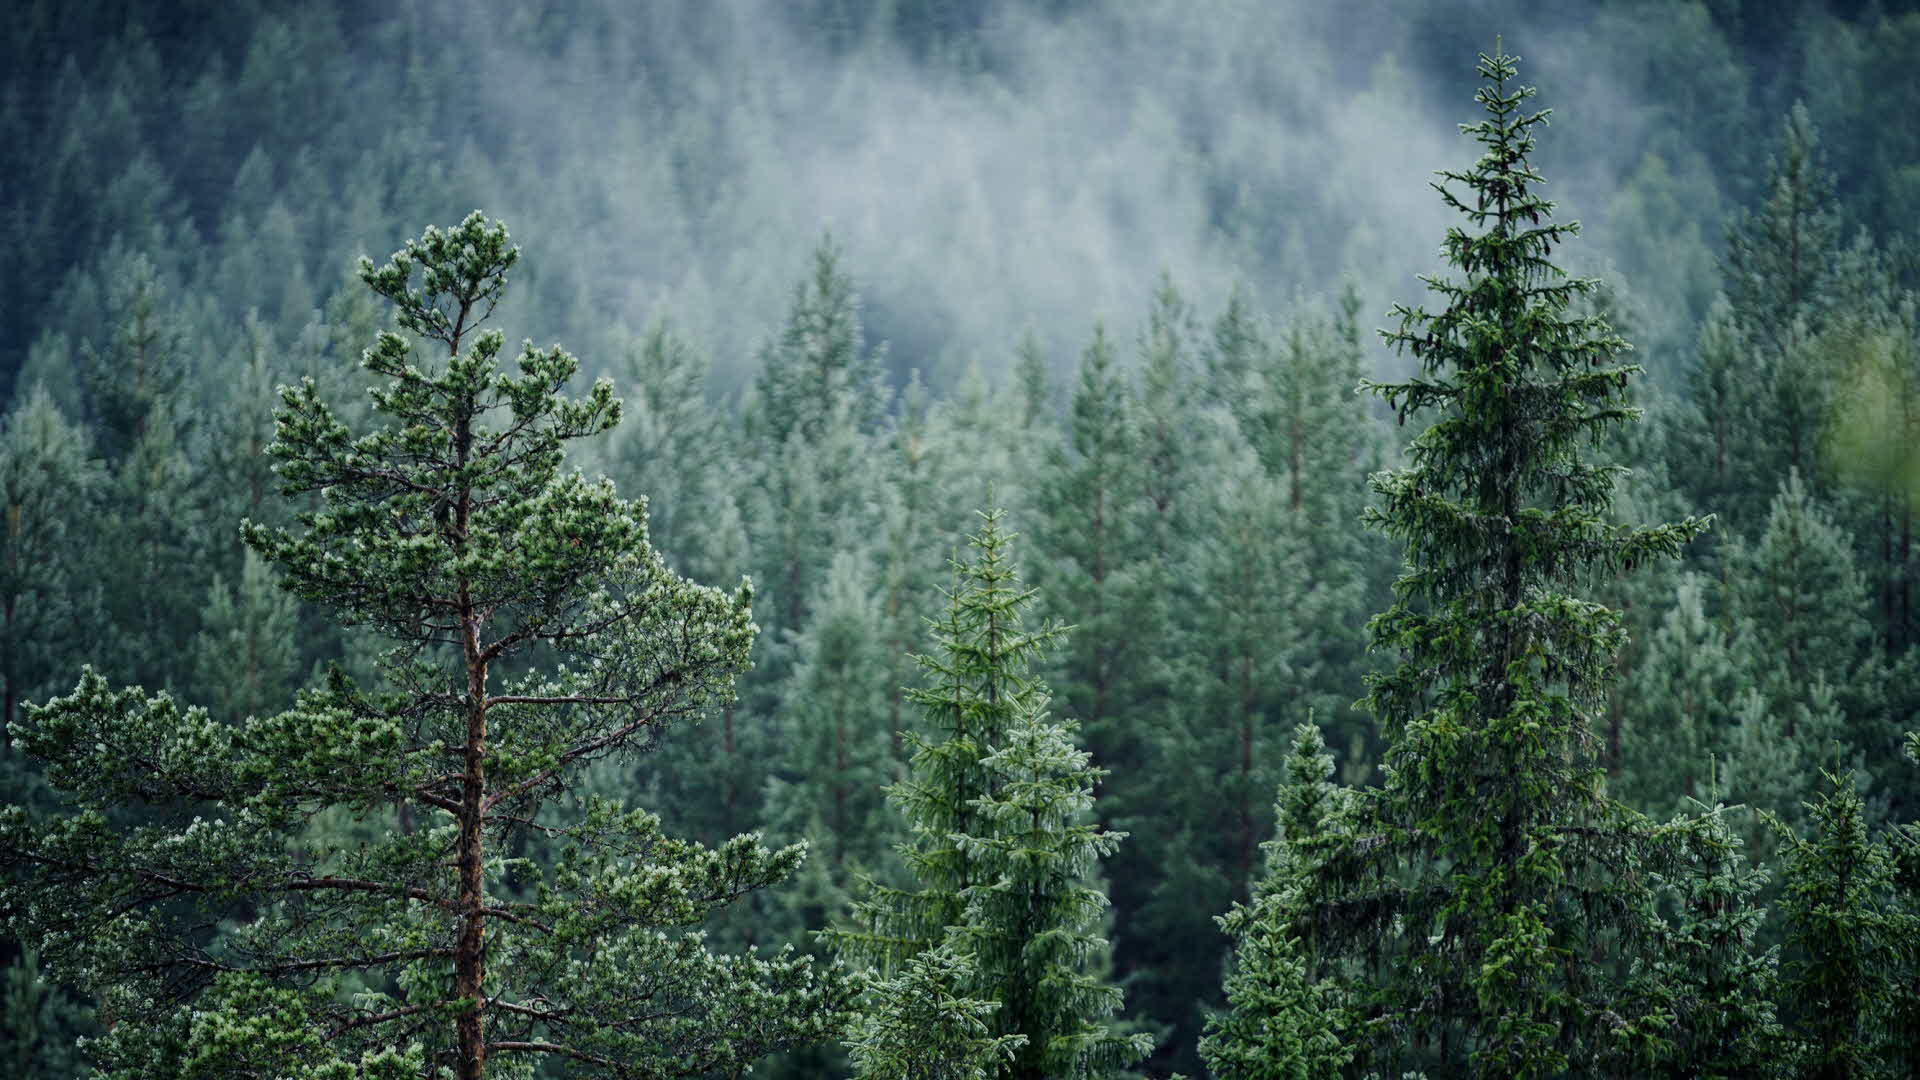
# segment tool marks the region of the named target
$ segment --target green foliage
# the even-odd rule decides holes
[[[749,432],[777,447],[797,435],[804,442],[820,441],[836,413],[844,410],[848,421],[862,432],[876,427],[886,396],[880,380],[882,357],[866,347],[852,278],[840,267],[841,251],[829,235],[814,249],[812,273],[795,287],[781,337],[762,348],[749,415]]]
[[[89,539],[80,530],[83,520],[74,510],[98,500],[104,478],[92,454],[87,433],[62,414],[45,388],[36,385],[0,421],[0,507],[6,515],[0,545],[0,677],[5,679],[2,723],[15,720],[19,701],[38,695],[63,647],[82,635],[93,605],[81,583],[75,548],[85,548]]]
[[[855,925],[828,935],[838,950],[890,972],[906,971],[913,958],[947,948],[976,970],[953,994],[999,1004],[990,1021],[993,1035],[1024,1038],[993,1075],[1024,1078],[1101,1075],[1137,1060],[1151,1049],[1150,1039],[1113,1032],[1106,1020],[1120,1005],[1120,991],[1099,978],[1096,965],[1105,945],[1095,930],[1107,900],[1091,882],[1099,858],[1111,852],[1121,837],[1091,824],[1092,788],[1099,774],[1065,727],[1046,721],[1047,688],[1027,672],[1032,659],[1062,632],[1050,626],[1024,630],[1020,613],[1033,603],[1034,591],[1021,588],[997,510],[984,513],[971,562],[955,564],[947,612],[933,627],[937,652],[917,657],[931,683],[909,694],[925,715],[923,732],[909,733],[913,771],[889,792],[907,818],[912,836],[900,849],[917,887],[875,886],[854,905]],[[879,1024],[905,1007],[882,996],[868,1022]]]
[[[89,1051],[107,1076],[232,1076],[295,1067],[325,1076],[417,1074],[429,1061],[463,1078],[530,1075],[538,1059],[561,1057],[575,1073],[636,1077],[735,1071],[772,1050],[836,1035],[849,987],[798,958],[712,955],[694,929],[711,911],[793,873],[802,849],[767,850],[748,834],[711,849],[666,837],[652,815],[576,795],[582,767],[654,743],[675,723],[729,699],[754,635],[746,586],[733,596],[677,578],[647,544],[644,508],[561,468],[563,444],[610,429],[620,409],[605,381],[576,402],[559,393],[578,366],[564,350],[524,347],[514,375],[501,370],[501,333],[481,330],[517,257],[504,229],[476,213],[448,232],[430,228],[383,267],[362,261],[363,280],[395,306],[398,326],[444,351],[418,360],[409,337],[384,331],[365,356],[382,425],[355,435],[309,381],[283,390],[273,454],[285,494],[318,496],[288,530],[247,523],[245,537],[296,593],[397,642],[382,667],[389,689],[369,694],[337,669],[283,712],[223,720],[86,672],[73,694],[34,708],[12,733],[67,801],[63,812],[39,817],[12,806],[0,820],[0,854],[9,870],[0,902],[59,977],[98,995],[113,1029]],[[368,816],[401,799],[429,815],[420,827],[349,837],[313,825],[336,808]]]
[[[1731,604],[1744,631],[1742,637],[1752,677],[1776,708],[1782,708],[1816,681],[1838,686],[1852,682],[1871,635],[1866,584],[1854,563],[1851,540],[1811,498],[1798,473],[1791,471],[1774,497],[1764,528],[1753,548],[1736,550],[1730,558],[1733,582]]]
[[[83,1065],[77,1044],[79,1038],[98,1034],[91,1012],[85,1004],[47,981],[36,954],[28,949],[0,974],[0,1057],[11,1075],[23,1077],[80,1075]]]
[[[1595,283],[1566,277],[1548,258],[1577,228],[1553,222],[1529,159],[1543,114],[1522,110],[1533,90],[1515,86],[1512,57],[1481,56],[1483,120],[1463,127],[1483,148],[1472,170],[1442,172],[1441,198],[1475,228],[1450,228],[1443,250],[1461,276],[1427,279],[1447,306],[1438,313],[1397,306],[1401,326],[1385,339],[1420,362],[1420,373],[1405,383],[1367,385],[1401,417],[1436,409],[1441,417],[1412,441],[1409,468],[1377,475],[1367,521],[1407,545],[1408,568],[1395,586],[1396,604],[1369,624],[1374,647],[1399,653],[1399,667],[1371,679],[1367,705],[1388,737],[1385,786],[1360,798],[1351,834],[1301,889],[1333,956],[1364,964],[1353,976],[1355,1006],[1367,1017],[1356,1056],[1360,1067],[1403,1068],[1426,1060],[1454,1075],[1513,1077],[1605,1074],[1658,1026],[1658,1018],[1621,1010],[1619,979],[1625,946],[1650,932],[1651,897],[1643,874],[1659,853],[1651,827],[1601,794],[1593,724],[1623,638],[1617,614],[1572,592],[1588,576],[1674,555],[1706,522],[1626,528],[1606,520],[1618,466],[1588,462],[1581,448],[1637,415],[1619,399],[1635,368],[1615,361],[1625,344],[1599,317],[1568,313]]]
[[[1920,431],[1916,217],[1920,23],[1909,3],[1604,0],[1546,24],[1521,0],[1458,0],[1364,11],[1371,69],[1341,65],[1353,18],[1290,5],[1005,0],[994,5],[816,0],[743,21],[735,5],[434,4],[19,2],[0,45],[0,293],[1,661],[8,718],[66,687],[80,665],[202,705],[221,726],[279,710],[296,679],[338,663],[377,710],[424,684],[381,674],[390,642],[280,591],[232,525],[288,526],[321,495],[279,499],[269,456],[275,385],[310,375],[338,421],[356,435],[376,427],[358,359],[389,319],[387,301],[343,269],[412,222],[503,199],[540,227],[503,312],[537,341],[572,341],[625,400],[619,428],[566,444],[567,461],[649,496],[648,541],[675,572],[703,582],[755,575],[764,631],[732,702],[640,754],[593,761],[576,791],[657,810],[665,829],[717,847],[748,827],[815,843],[790,884],[712,911],[710,948],[791,941],[844,901],[849,878],[895,831],[869,813],[847,834],[823,823],[903,771],[901,742],[839,770],[832,721],[859,714],[890,734],[914,725],[903,691],[924,599],[984,491],[1033,528],[1025,557],[1051,616],[1082,628],[1043,668],[1103,767],[1099,820],[1133,837],[1108,861],[1113,977],[1164,1040],[1144,1071],[1200,1073],[1196,1037],[1222,995],[1209,915],[1253,896],[1286,729],[1316,714],[1350,784],[1379,781],[1380,731],[1349,703],[1368,668],[1362,612],[1379,611],[1401,559],[1389,537],[1354,528],[1372,470],[1400,460],[1389,413],[1351,384],[1407,371],[1361,345],[1356,315],[1433,253],[1404,241],[1419,204],[1389,195],[1398,161],[1432,156],[1416,125],[1472,42],[1503,23],[1581,43],[1535,57],[1578,116],[1551,145],[1556,195],[1599,225],[1610,286],[1569,309],[1605,313],[1650,370],[1628,388],[1655,423],[1607,432],[1602,455],[1635,467],[1615,488],[1614,519],[1672,521],[1696,505],[1723,523],[1671,573],[1593,573],[1573,592],[1621,613],[1610,711],[1593,716],[1607,791],[1663,820],[1691,796],[1763,807],[1804,835],[1819,766],[1850,765],[1894,866],[1891,911],[1910,912],[1916,776],[1888,754],[1920,703],[1913,502]],[[1691,823],[1656,870],[1657,930],[1619,944],[1609,976],[1649,1019],[1687,998],[1667,982],[1687,888],[1713,878]],[[441,827],[443,811],[398,792],[319,811],[297,830],[302,850],[350,850]],[[9,969],[16,1002],[40,1001],[38,1076],[71,1072],[66,1006],[87,1012],[49,963]],[[1079,371],[1061,348],[1096,317],[1111,326],[1106,403],[1062,429]],[[505,899],[529,900],[551,845],[530,825],[483,844]],[[54,804],[37,762],[0,746],[5,800],[42,816]],[[1631,1072],[1686,1068],[1685,1028],[1647,1026]],[[1780,890],[1779,832],[1732,812],[1723,819]],[[561,662],[538,643],[489,667],[507,685]],[[112,809],[113,828],[171,827],[170,812],[135,801]],[[819,1055],[768,1065],[777,1078],[837,1070]],[[1353,976],[1322,965],[1310,928],[1295,928],[1316,978]],[[444,711],[431,736],[451,746],[464,732]],[[334,997],[382,987],[353,973]],[[1273,40],[1303,45],[1274,65]]]
[[[1287,778],[1275,803],[1280,835],[1268,844],[1269,868],[1250,904],[1238,904],[1218,921],[1235,940],[1234,960],[1226,978],[1227,1011],[1210,1017],[1199,1050],[1209,1069],[1220,1077],[1256,1080],[1306,1080],[1335,1073],[1353,1060],[1352,1015],[1341,988],[1316,970],[1315,945],[1297,935],[1313,933],[1299,891],[1317,867],[1324,844],[1342,824],[1348,793],[1331,782],[1333,763],[1316,724],[1298,726],[1287,762]]]
[[[977,985],[977,969],[968,952],[950,940],[910,957],[897,974],[869,986],[867,1002],[854,1022],[847,1040],[860,1080],[988,1080],[1009,1063],[1014,1053],[1026,1043],[1025,1035],[994,1035],[989,1021],[1000,1005],[995,1001],[965,996],[964,988]]]
[[[1776,817],[1768,816],[1784,842],[1783,891],[1780,906],[1787,926],[1786,959],[1782,981],[1782,1007],[1794,1039],[1793,1076],[1824,1079],[1898,1075],[1889,1056],[1892,1040],[1906,1035],[1892,1023],[1911,984],[1911,969],[1903,971],[1916,928],[1912,915],[1903,915],[1891,901],[1893,865],[1886,845],[1869,837],[1865,807],[1850,776],[1826,773],[1830,789],[1809,805],[1809,835],[1801,836]]]
[[[1706,797],[1718,767],[1730,753],[1741,692],[1747,669],[1729,641],[1723,624],[1709,617],[1707,606],[1708,583],[1696,573],[1680,576],[1670,605],[1642,649],[1639,661],[1622,681],[1618,694],[1625,710],[1622,765],[1615,788],[1626,801],[1650,813],[1676,809],[1686,800]]]
[[[1675,1077],[1763,1077],[1776,1075],[1785,1035],[1776,1017],[1778,949],[1760,949],[1756,941],[1766,913],[1758,898],[1768,875],[1746,863],[1740,839],[1725,822],[1726,808],[1719,806],[1692,819],[1675,822],[1689,831],[1689,843],[1680,867],[1659,877],[1672,892],[1677,911],[1662,924],[1642,970],[1660,1009],[1671,1011],[1670,1043],[1652,1064],[1652,1075]]]
[[[1738,214],[1728,231],[1724,288],[1734,311],[1742,318],[1745,342],[1777,358],[1788,356],[1796,342],[1819,330],[1826,307],[1840,298],[1832,287],[1841,252],[1841,227],[1834,194],[1834,179],[1822,158],[1816,128],[1806,107],[1796,102],[1784,122],[1778,155],[1769,159],[1761,206]],[[1791,463],[1804,469],[1808,462],[1797,458]]]

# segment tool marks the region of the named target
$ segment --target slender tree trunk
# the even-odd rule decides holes
[[[484,1080],[486,1065],[485,1016],[485,872],[483,840],[487,722],[487,683],[489,659],[481,643],[482,615],[475,606],[467,581],[459,582],[458,603],[467,680],[467,725],[455,861],[458,883],[459,932],[454,952],[454,994],[466,1003],[456,1018],[459,1080]],[[464,548],[470,535],[473,506],[472,492],[464,479],[453,496],[455,521],[452,540],[456,550]],[[452,432],[458,466],[464,470],[469,460],[472,436],[470,407]],[[450,345],[450,354],[457,356],[469,309],[463,305],[455,322]]]
[[[467,1002],[457,1019],[460,1080],[482,1080],[485,1072],[484,994],[485,956],[484,927],[484,855],[482,841],[486,723],[485,697],[488,666],[478,646],[478,618],[468,613],[466,635],[469,705],[460,819],[456,855],[459,885],[460,932],[455,952],[455,994]]]

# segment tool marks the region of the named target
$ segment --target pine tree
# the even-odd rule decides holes
[[[1359,1068],[1399,1068],[1425,1061],[1453,1076],[1520,1077],[1611,1074],[1640,1041],[1657,1036],[1658,1018],[1619,1012],[1622,948],[1651,931],[1651,893],[1644,874],[1658,854],[1652,827],[1602,794],[1594,725],[1623,636],[1617,614],[1573,593],[1590,576],[1673,555],[1707,524],[1700,520],[1633,529],[1606,520],[1618,467],[1585,460],[1581,446],[1636,415],[1618,400],[1635,367],[1616,362],[1625,344],[1599,317],[1568,312],[1596,283],[1566,277],[1548,258],[1578,227],[1554,222],[1529,157],[1546,114],[1522,111],[1533,89],[1514,85],[1515,59],[1497,52],[1480,58],[1482,120],[1464,128],[1484,150],[1469,172],[1445,171],[1435,190],[1476,229],[1450,228],[1443,251],[1460,276],[1426,279],[1447,306],[1438,313],[1396,305],[1400,325],[1385,338],[1422,365],[1406,383],[1368,384],[1401,418],[1434,409],[1442,415],[1409,446],[1410,467],[1376,475],[1368,522],[1407,544],[1408,569],[1395,586],[1396,604],[1369,624],[1373,647],[1398,652],[1399,666],[1371,679],[1366,704],[1386,736],[1385,786],[1360,798],[1350,836],[1301,889],[1333,955],[1362,965],[1355,983]]]
[[[448,232],[430,228],[382,267],[363,259],[362,280],[395,307],[401,333],[383,332],[364,358],[383,425],[358,436],[337,419],[311,380],[283,390],[273,454],[284,494],[319,496],[288,530],[248,523],[243,535],[294,593],[395,641],[382,672],[390,690],[365,692],[337,670],[283,712],[227,724],[134,687],[116,691],[89,670],[73,693],[33,709],[13,732],[69,802],[66,811],[41,819],[16,806],[0,817],[1,904],[60,977],[98,994],[113,1030],[90,1049],[106,1077],[243,1076],[293,1069],[312,1076],[525,1075],[550,1057],[581,1074],[630,1077],[734,1072],[768,1051],[835,1035],[848,988],[797,958],[711,955],[693,929],[712,909],[791,874],[802,850],[767,851],[749,834],[711,850],[666,837],[653,816],[603,800],[565,802],[589,762],[649,746],[676,722],[729,697],[754,635],[747,588],[732,596],[679,579],[647,545],[644,509],[560,466],[566,443],[611,429],[620,408],[604,380],[577,401],[560,395],[578,364],[564,349],[524,347],[511,374],[501,365],[502,333],[479,328],[498,302],[519,249],[477,212]],[[315,821],[331,811],[366,812],[404,798],[430,816],[421,828],[338,844]],[[121,806],[145,807],[138,825],[121,820]],[[212,942],[202,929],[217,919],[227,928]]]
[[[705,400],[709,364],[666,320],[656,320],[636,339],[618,343],[611,373],[623,401],[623,420],[605,449],[607,473],[619,486],[648,493],[650,537],[673,566],[692,577],[740,573],[743,565],[722,565],[746,546],[735,498],[723,466],[739,453],[719,411]]]
[[[1128,694],[1132,655],[1128,620],[1136,594],[1131,575],[1141,531],[1134,504],[1136,453],[1131,416],[1137,405],[1103,330],[1098,328],[1082,355],[1070,406],[1067,445],[1054,449],[1046,465],[1041,497],[1053,512],[1042,524],[1036,543],[1052,562],[1041,577],[1050,611],[1070,613],[1077,631],[1059,661],[1062,704],[1086,726],[1089,742],[1102,761],[1114,761],[1125,739],[1113,719]]]
[[[1887,674],[1873,654],[1868,585],[1856,565],[1852,540],[1791,471],[1774,498],[1764,528],[1754,545],[1729,544],[1727,563],[1734,654],[1741,660],[1742,684],[1758,692],[1767,715],[1746,734],[1747,748],[1757,759],[1734,758],[1729,764],[1736,781],[1761,780],[1763,790],[1728,789],[1731,795],[1776,811],[1796,826],[1804,824],[1797,808],[1813,796],[1820,765],[1832,766],[1835,754],[1871,777],[1883,771],[1879,765],[1898,745],[1899,730],[1886,712]],[[1754,850],[1769,852],[1774,838],[1762,833]]]
[[[1855,565],[1852,541],[1810,495],[1798,472],[1790,472],[1775,494],[1764,527],[1753,546],[1736,551],[1729,560],[1731,603],[1735,624],[1747,647],[1752,675],[1777,707],[1783,707],[1816,681],[1836,686],[1851,682],[1871,639],[1867,585]]]
[[[1833,178],[1822,161],[1816,132],[1805,107],[1796,104],[1785,121],[1778,155],[1769,160],[1763,203],[1737,217],[1729,228],[1721,283],[1726,303],[1716,303],[1703,330],[1693,383],[1701,432],[1710,432],[1710,446],[1688,438],[1690,494],[1727,518],[1736,534],[1751,536],[1760,526],[1776,489],[1794,469],[1810,481],[1825,475],[1820,451],[1839,374],[1821,335],[1848,312],[1865,290],[1871,259],[1866,251],[1843,244]],[[1709,453],[1712,469],[1690,468]]]
[[[239,580],[231,583],[217,577],[209,589],[204,628],[193,641],[194,684],[213,716],[236,720],[251,714],[263,714],[290,697],[300,674],[298,663],[297,603],[275,585],[269,565],[252,551],[245,553]]]
[[[873,674],[888,667],[877,602],[864,582],[870,576],[864,561],[845,551],[836,553],[814,606],[815,616],[798,638],[793,673],[779,696],[785,705],[763,765],[770,767],[765,802],[768,833],[810,840],[813,857],[803,876],[818,875],[816,894],[798,905],[789,896],[767,897],[771,908],[756,920],[762,939],[795,939],[840,915],[857,875],[878,873],[888,862],[895,834],[885,812],[883,788],[894,776],[886,694]]]
[[[48,982],[33,950],[26,950],[0,974],[0,1063],[12,1077],[75,1077],[84,1075],[85,1067],[78,1048],[79,1039],[98,1035],[89,1009]]]
[[[948,946],[975,970],[953,993],[966,999],[998,1003],[991,1020],[993,1035],[1024,1037],[994,1076],[1028,1079],[1102,1075],[1138,1059],[1151,1049],[1151,1040],[1112,1031],[1108,1019],[1120,1006],[1120,990],[1102,981],[1095,966],[1106,947],[1095,931],[1107,900],[1092,881],[1098,858],[1111,852],[1121,837],[1092,824],[1093,787],[1099,775],[1066,727],[1046,720],[1047,688],[1028,673],[1032,660],[1062,633],[1051,626],[1023,629],[1021,612],[1033,604],[1034,591],[1021,588],[997,510],[990,510],[971,541],[974,561],[955,565],[947,612],[933,627],[937,651],[918,658],[932,683],[910,694],[925,716],[925,731],[910,733],[912,772],[889,793],[907,817],[912,837],[900,850],[916,880],[911,889],[876,885],[855,906],[855,927],[834,931],[829,938],[842,952],[895,973],[915,959]],[[884,1001],[876,1007],[896,1012],[905,1006]]]

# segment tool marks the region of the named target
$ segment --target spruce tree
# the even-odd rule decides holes
[[[355,435],[308,381],[282,390],[273,454],[284,494],[316,496],[290,530],[247,523],[243,536],[296,594],[395,642],[383,666],[386,689],[361,689],[338,669],[283,712],[229,723],[137,688],[115,690],[90,670],[73,693],[35,708],[12,731],[67,800],[63,811],[41,817],[14,806],[0,816],[1,906],[59,977],[99,995],[112,1032],[90,1046],[104,1076],[528,1076],[548,1058],[583,1076],[652,1077],[739,1070],[767,1051],[836,1035],[847,987],[797,958],[711,955],[693,928],[713,909],[791,874],[802,850],[767,851],[749,834],[711,850],[665,836],[654,816],[605,800],[568,800],[587,764],[654,744],[671,726],[729,698],[755,633],[746,585],[731,595],[677,578],[648,545],[643,507],[561,466],[566,444],[611,429],[620,407],[604,380],[577,401],[560,393],[578,365],[563,349],[526,346],[509,370],[499,330],[482,330],[519,255],[503,228],[476,213],[448,232],[430,228],[382,267],[363,259],[361,279],[395,307],[400,332],[382,332],[364,357],[380,427]],[[419,828],[337,841],[321,815],[365,815],[403,798],[426,816]]]
[[[1623,799],[1649,814],[1676,811],[1686,800],[1706,798],[1717,769],[1723,766],[1732,744],[1739,692],[1746,683],[1747,670],[1721,622],[1709,617],[1706,605],[1707,582],[1697,573],[1682,574],[1662,619],[1645,641],[1637,664],[1620,680],[1618,698],[1624,711],[1621,768],[1613,786]]]
[[[1407,382],[1366,385],[1403,420],[1429,410],[1441,414],[1408,448],[1409,467],[1375,475],[1368,522],[1406,544],[1408,568],[1395,585],[1396,604],[1369,624],[1373,648],[1398,653],[1398,666],[1370,679],[1366,701],[1387,739],[1384,786],[1359,798],[1351,831],[1302,887],[1303,920],[1319,928],[1326,952],[1354,968],[1356,1067],[1390,1070],[1427,1065],[1450,1076],[1511,1077],[1617,1075],[1645,1041],[1659,1038],[1660,1018],[1622,1010],[1623,950],[1652,932],[1648,864],[1659,854],[1650,825],[1603,795],[1594,725],[1623,636],[1617,614],[1575,592],[1592,577],[1676,554],[1705,521],[1625,528],[1606,517],[1620,466],[1587,461],[1582,448],[1636,415],[1620,398],[1636,368],[1616,359],[1626,345],[1599,317],[1569,312],[1597,283],[1565,276],[1549,258],[1578,228],[1554,221],[1529,157],[1547,113],[1525,111],[1533,89],[1516,85],[1515,59],[1498,51],[1480,57],[1482,120],[1463,127],[1483,148],[1471,170],[1442,172],[1435,189],[1471,226],[1449,229],[1443,251],[1458,275],[1426,278],[1444,309],[1394,307],[1400,325],[1384,338],[1421,365]]]
[[[964,949],[950,940],[910,957],[892,977],[874,980],[846,1039],[859,1080],[989,1080],[1009,1064],[1014,1053],[1027,1042],[1023,1035],[994,1034],[990,1019],[1000,1007],[996,1002],[966,995],[977,982],[978,967]]]
[[[839,951],[894,974],[916,959],[947,947],[974,970],[952,993],[966,1000],[997,1003],[990,1020],[992,1035],[1022,1039],[991,1075],[1025,1080],[1103,1075],[1141,1058],[1152,1047],[1149,1038],[1121,1034],[1108,1025],[1121,1003],[1120,988],[1104,983],[1097,965],[1106,948],[1097,931],[1107,900],[1094,883],[1097,864],[1122,838],[1092,823],[1093,787],[1099,776],[1067,728],[1046,719],[1047,687],[1028,672],[1031,662],[1062,633],[1050,624],[1027,630],[1021,616],[1036,594],[1021,587],[998,510],[989,510],[971,541],[973,561],[956,564],[945,617],[932,624],[937,650],[918,657],[931,683],[909,695],[924,714],[924,729],[907,735],[914,752],[910,776],[889,790],[891,799],[906,815],[912,837],[899,849],[915,879],[910,888],[875,885],[854,907],[855,925],[828,935]],[[882,1000],[873,1007],[897,1014],[902,1002]]]
[[[1809,833],[1803,837],[1773,814],[1767,817],[1784,842],[1781,909],[1786,921],[1785,963],[1781,983],[1783,1012],[1793,1036],[1792,1076],[1806,1080],[1843,1080],[1896,1075],[1888,1068],[1892,1039],[1904,1035],[1891,1025],[1904,993],[1902,955],[1912,930],[1891,904],[1894,867],[1887,845],[1869,836],[1866,810],[1851,776],[1827,772],[1828,790],[1809,803]]]
[[[1778,950],[1757,945],[1766,910],[1758,899],[1768,875],[1746,862],[1741,839],[1725,821],[1726,807],[1716,807],[1682,824],[1693,840],[1682,864],[1663,876],[1675,899],[1676,912],[1662,924],[1657,946],[1643,968],[1645,986],[1658,996],[1657,1006],[1673,1013],[1671,1044],[1653,1066],[1653,1075],[1675,1078],[1771,1076],[1785,1043],[1775,1007],[1778,987]]]
[[[1225,985],[1228,1009],[1209,1018],[1199,1051],[1212,1073],[1230,1080],[1309,1080],[1335,1073],[1353,1059],[1355,1049],[1343,1036],[1350,1022],[1341,988],[1326,978],[1313,943],[1298,938],[1302,884],[1311,877],[1328,837],[1343,826],[1346,792],[1331,782],[1334,767],[1317,724],[1306,722],[1297,727],[1287,763],[1287,778],[1275,803],[1279,834],[1267,844],[1268,870],[1249,903],[1238,903],[1217,921],[1236,943]]]

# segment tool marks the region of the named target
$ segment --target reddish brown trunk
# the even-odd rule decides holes
[[[458,881],[459,932],[454,953],[454,994],[465,1003],[455,1019],[458,1052],[457,1077],[461,1080],[484,1080],[486,1061],[485,1020],[485,870],[483,841],[487,720],[486,692],[489,660],[481,641],[482,619],[464,579],[459,586],[458,602],[468,687],[467,725],[455,861]],[[471,531],[472,496],[463,483],[455,501],[454,549],[463,549]],[[463,417],[453,432],[456,457],[462,470],[468,465],[471,448],[470,417]],[[449,353],[457,356],[468,312],[463,305],[454,324]]]
[[[486,723],[485,692],[487,666],[478,649],[476,621],[470,618],[467,636],[469,707],[459,831],[456,853],[459,883],[460,932],[455,951],[455,995],[466,1002],[456,1021],[459,1049],[458,1077],[462,1080],[482,1080],[485,1070],[484,994],[485,956],[484,923],[484,856],[482,838]]]

